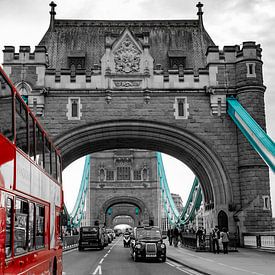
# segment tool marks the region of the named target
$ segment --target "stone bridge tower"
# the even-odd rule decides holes
[[[96,220],[102,224],[106,223],[107,226],[112,226],[113,219],[119,216],[129,216],[133,219],[135,226],[145,224],[160,225],[161,219],[161,198],[160,187],[157,169],[157,164],[156,153],[151,151],[141,150],[122,149],[107,151],[91,154],[91,164],[90,183],[89,190],[87,194],[86,205],[86,217],[89,217],[91,226]]]
[[[41,122],[50,133],[62,152],[64,168],[72,162],[82,156],[106,150],[132,148],[164,152],[184,162],[194,173],[199,180],[202,188],[205,206],[206,226],[208,230],[220,221],[228,226],[230,231],[240,233],[271,230],[271,217],[269,171],[267,166],[247,141],[226,112],[228,97],[234,96],[258,123],[265,129],[264,95],[265,91],[262,72],[261,47],[254,42],[243,42],[242,46],[234,45],[218,48],[204,27],[202,15],[202,5],[198,3],[198,18],[190,20],[85,20],[56,19],[55,5],[52,4],[50,26],[34,51],[30,52],[30,47],[22,46],[17,53],[14,47],[6,46],[4,50],[4,69],[28,101],[29,106],[35,111]],[[107,173],[103,168],[95,171],[97,179],[97,196],[101,197],[100,190],[107,189],[113,190],[105,178]],[[150,211],[153,207],[146,205],[147,197],[134,203],[142,209],[148,209],[143,213],[148,220],[153,217],[155,223],[156,215]],[[116,202],[104,204],[101,213],[93,213],[93,219],[103,219],[108,207]],[[142,190],[143,186],[134,190]]]

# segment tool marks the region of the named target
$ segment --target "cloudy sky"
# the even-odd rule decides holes
[[[204,13],[203,18],[205,27],[215,43],[221,48],[226,45],[233,45],[240,44],[244,41],[255,41],[261,45],[263,50],[264,74],[264,83],[267,88],[265,95],[267,126],[267,131],[273,140],[275,139],[275,84],[274,80],[275,76],[275,37],[274,33],[275,25],[275,0],[205,0],[203,9]],[[195,7],[198,1],[192,0],[102,0],[95,1],[86,0],[55,0],[56,6],[56,18],[63,19],[177,19],[196,19],[197,8]],[[0,0],[0,50],[6,45],[15,45],[18,52],[18,45],[30,45],[33,49],[39,42],[49,26],[49,0]],[[193,181],[193,176],[191,171],[180,163],[174,161],[165,157],[166,171],[171,191],[181,194],[185,201]],[[73,206],[73,202],[77,192],[71,192],[73,184],[73,190],[77,189],[76,183],[81,178],[82,160],[66,169],[64,176],[64,182],[65,196],[69,209]],[[270,172],[273,206],[273,216],[275,216],[275,175]],[[0,61],[2,64],[2,50],[0,56]]]

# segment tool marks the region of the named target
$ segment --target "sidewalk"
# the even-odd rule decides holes
[[[204,274],[217,275],[264,275],[275,275],[275,253],[242,248],[238,248],[239,252],[229,252],[229,254],[215,254],[208,252],[197,252],[185,248],[169,246],[168,242],[166,242],[167,248],[167,258],[194,269]]]

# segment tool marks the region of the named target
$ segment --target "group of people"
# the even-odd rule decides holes
[[[223,252],[224,254],[228,254],[229,235],[229,233],[225,227],[223,228],[221,232],[220,231],[218,227],[219,226],[215,226],[215,227],[212,231],[212,240],[213,250],[214,254],[219,254],[220,250],[219,249],[219,240],[220,238],[223,246]]]
[[[221,240],[223,247],[223,252],[224,254],[228,254],[229,237],[229,233],[226,228],[222,228],[222,231],[219,230],[218,226],[215,226],[211,232],[211,236],[213,252],[219,254],[220,251],[219,242]],[[169,228],[167,232],[168,239],[169,241],[169,245],[173,245],[172,244],[176,247],[178,246],[179,238],[181,234],[181,232],[176,226],[173,228]],[[201,245],[205,244],[205,231],[203,228],[199,227],[196,233],[199,248]]]
[[[167,232],[168,239],[169,241],[169,245],[172,245],[172,242],[175,247],[179,246],[178,245],[178,242],[180,233],[179,229],[175,226],[174,228],[169,228]]]

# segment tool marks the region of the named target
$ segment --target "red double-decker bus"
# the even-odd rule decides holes
[[[62,274],[62,246],[60,238],[60,218],[63,202],[63,194],[61,180],[61,156],[43,128],[30,110],[1,67],[0,68],[0,274]]]

